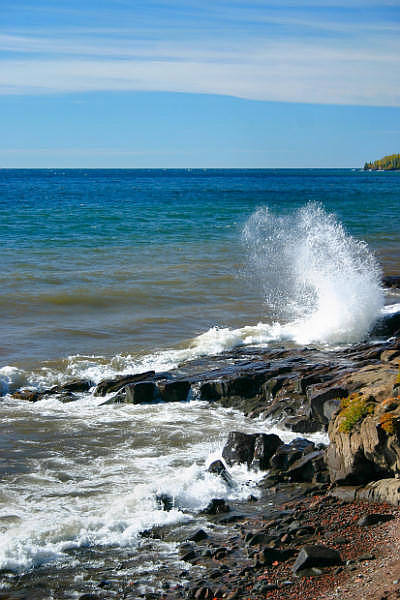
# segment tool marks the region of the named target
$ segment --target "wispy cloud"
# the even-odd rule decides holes
[[[119,0],[113,4],[115,10],[110,21],[107,12],[96,16],[90,25],[72,20],[63,26],[57,18],[58,11],[69,11],[73,16],[79,14],[73,1],[67,7],[61,2],[53,11],[51,24],[38,23],[29,29],[21,24],[5,27],[0,35],[0,48],[4,56],[0,73],[0,94],[58,93],[79,91],[118,90],[166,91],[231,95],[248,99],[295,102],[400,106],[400,23],[384,12],[385,5],[390,12],[397,4],[388,0],[380,3],[364,0],[363,16],[356,18],[357,12],[350,12],[361,4],[356,0],[323,2],[311,1],[305,3],[287,0],[283,3],[252,0],[246,3],[236,0],[207,3],[159,0],[156,12],[148,9],[155,4],[150,0],[145,8],[126,0]],[[36,12],[47,5],[39,3],[25,8]]]

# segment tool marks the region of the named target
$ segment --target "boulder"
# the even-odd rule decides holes
[[[318,450],[311,452],[300,458],[290,465],[286,473],[290,476],[291,481],[298,482],[315,482],[313,483],[327,482],[329,478],[324,458],[325,452],[324,451]]]
[[[17,399],[31,402],[35,402],[41,399],[41,394],[36,390],[22,389],[13,393],[12,396]]]
[[[228,472],[225,466],[221,460],[216,460],[211,463],[208,468],[208,471],[211,473],[219,476],[231,487],[235,484],[231,476]]]
[[[181,402],[187,400],[191,385],[189,381],[185,380],[177,380],[179,381],[159,382],[157,386],[159,394],[161,398],[164,402]]]
[[[372,330],[371,335],[375,337],[383,337],[387,338],[398,335],[400,334],[400,312],[388,314],[378,320]]]
[[[300,571],[316,567],[324,567],[338,565],[342,565],[342,559],[340,554],[337,550],[321,545],[307,545],[302,548],[297,557],[293,567],[293,573],[296,574]]]
[[[282,441],[276,434],[247,434],[240,432],[230,432],[225,446],[222,453],[224,459],[229,466],[236,464],[244,464],[254,469],[265,470],[269,468],[269,461],[271,457],[282,443]]]
[[[88,392],[93,385],[92,381],[86,380],[81,380],[77,379],[66,383],[59,386],[56,386],[58,391],[63,392],[74,392],[72,393]]]
[[[307,454],[313,451],[315,447],[314,443],[304,438],[296,438],[288,444],[282,444],[277,450],[270,460],[270,466],[276,470],[285,471],[296,461],[300,459]]]
[[[382,478],[388,478],[400,475],[400,399],[393,398],[380,403],[371,404],[374,413],[369,413],[345,431],[343,428],[344,412],[339,412],[329,425],[330,444],[327,453],[327,461],[331,482],[339,484],[361,485]]]
[[[213,515],[229,512],[231,508],[227,504],[224,499],[217,499],[213,498],[209,503],[206,508],[202,511],[201,512],[202,514]]]
[[[253,457],[250,466],[250,470],[261,471],[266,471],[270,468],[269,462],[271,458],[277,450],[282,444],[282,440],[276,434],[257,434],[255,438]]]
[[[157,387],[155,383],[150,381],[141,381],[136,383],[131,383],[125,386],[124,389],[127,403],[137,404],[150,403],[157,397]]]
[[[106,379],[100,382],[96,387],[94,391],[94,396],[104,396],[110,393],[116,392],[131,383],[148,380],[152,380],[155,376],[155,371],[149,371],[139,374],[122,376],[110,379]]]

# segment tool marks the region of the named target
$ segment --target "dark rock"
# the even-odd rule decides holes
[[[86,593],[80,596],[79,595],[79,600],[100,600],[100,596],[90,593]]]
[[[256,565],[258,566],[271,565],[275,562],[284,562],[294,556],[295,550],[290,548],[284,549],[279,549],[271,547],[264,547],[256,556]]]
[[[383,276],[382,281],[383,287],[388,288],[395,288],[400,289],[400,276]]]
[[[268,468],[270,459],[282,442],[278,436],[274,434],[247,434],[240,432],[230,432],[228,438],[227,442],[223,450],[222,455],[227,464],[231,466],[235,464],[245,464],[249,467],[257,469],[264,470]]]
[[[319,450],[311,452],[300,458],[290,465],[287,472],[290,476],[292,481],[301,482],[313,482],[322,479],[322,472],[325,472],[325,481],[328,481],[329,477],[327,469],[324,460],[324,452]]]
[[[222,455],[224,459],[229,466],[236,464],[247,464],[249,467],[254,457],[255,435],[253,434],[247,434],[235,431],[229,433],[227,442],[223,449]]]
[[[64,392],[57,395],[57,400],[63,403],[68,403],[73,402],[79,399],[77,395],[71,392]]]
[[[214,558],[216,560],[220,560],[224,558],[229,552],[229,550],[228,549],[224,547],[221,547],[212,552],[212,558]]]
[[[308,453],[313,451],[315,446],[314,443],[303,438],[296,438],[288,444],[284,444],[280,446],[270,460],[270,464],[274,469],[286,471],[296,460],[298,460]]]
[[[200,394],[200,399],[207,401],[215,401],[220,399],[223,395],[223,384],[219,381],[207,381],[209,382],[202,383],[199,390]]]
[[[400,312],[389,314],[378,320],[371,332],[371,336],[389,338],[400,334]]]
[[[272,591],[278,589],[278,585],[276,584],[272,584],[265,581],[260,581],[253,586],[253,592],[255,592],[259,594],[264,594],[270,591]]]
[[[369,513],[360,518],[357,524],[360,526],[369,526],[387,522],[394,519],[394,515],[390,514]]]
[[[162,493],[163,494],[158,494],[156,495],[156,499],[159,505],[161,506],[162,510],[169,512],[173,507],[174,505],[174,501],[172,497],[170,495]]]
[[[254,456],[249,467],[253,470],[260,471],[264,471],[269,469],[269,461],[279,447],[283,443],[279,436],[272,434],[258,434],[255,439],[254,448]]]
[[[96,387],[94,393],[95,396],[104,396],[110,393],[116,392],[125,386],[131,383],[153,379],[155,375],[155,371],[149,371],[139,374],[122,376],[115,378],[110,379],[106,379],[100,382]]]
[[[308,416],[304,415],[295,415],[284,418],[286,419],[283,422],[284,427],[296,433],[315,433],[321,429],[321,423],[311,420]]]
[[[231,476],[228,472],[225,466],[221,460],[216,460],[211,463],[208,468],[209,472],[219,476],[231,487],[233,486],[234,482]]]
[[[196,554],[194,550],[190,550],[181,556],[181,560],[185,562],[189,562],[195,559],[197,555]]]
[[[198,529],[189,539],[190,541],[197,542],[201,541],[208,538],[208,534],[202,529]]]
[[[150,381],[142,381],[144,382],[131,383],[125,386],[124,388],[126,396],[126,402],[134,404],[150,403],[156,398],[157,392],[157,387],[155,383]]]
[[[254,534],[250,534],[245,540],[247,546],[255,546],[259,545],[260,546],[269,544],[274,537],[277,537],[272,535],[267,532],[259,532]]]
[[[214,597],[213,591],[208,587],[200,587],[193,591],[193,595],[192,597],[196,600],[212,600]]]
[[[31,402],[35,402],[41,399],[41,395],[37,390],[33,391],[33,390],[22,389],[13,393],[12,396],[17,399],[23,400]]]
[[[206,508],[202,511],[200,511],[204,514],[213,515],[229,512],[230,510],[229,506],[226,503],[224,499],[212,499]]]
[[[293,571],[296,575],[298,571],[315,567],[321,567],[337,565],[342,565],[342,560],[338,551],[322,545],[307,545],[302,548],[297,557],[293,567]]]
[[[162,382],[158,383],[158,388],[159,394],[161,398],[164,402],[179,402],[186,401],[191,387],[190,382],[185,380],[179,381]]]
[[[59,392],[73,392],[77,393],[88,392],[93,385],[92,381],[84,380],[73,380],[69,382],[56,387],[61,391]]]

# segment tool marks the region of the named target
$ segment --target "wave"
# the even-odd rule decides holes
[[[381,284],[382,273],[378,261],[365,242],[354,239],[333,214],[328,214],[320,204],[310,203],[291,214],[283,216],[274,215],[268,208],[259,209],[250,218],[244,227],[243,236],[248,250],[249,260],[248,272],[261,288],[268,308],[276,318],[289,324],[281,326],[283,338],[287,336],[298,344],[317,343],[330,344],[358,342],[366,336],[377,319],[384,303],[384,294]]]

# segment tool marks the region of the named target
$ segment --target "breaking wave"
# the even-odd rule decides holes
[[[335,216],[326,212],[319,204],[310,203],[290,215],[276,216],[267,208],[258,209],[250,218],[244,227],[243,236],[248,250],[249,260],[248,272],[261,288],[265,301],[278,323],[287,322],[283,325],[275,325],[273,331],[279,330],[282,336],[301,344],[313,342],[326,344],[353,343],[365,338],[382,310],[384,302],[384,294],[381,285],[381,271],[378,261],[365,242],[357,240],[347,233]]]

